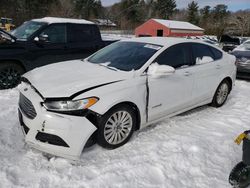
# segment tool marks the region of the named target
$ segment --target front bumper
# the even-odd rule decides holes
[[[32,147],[44,152],[54,155],[70,159],[75,160],[79,159],[83,149],[90,136],[95,132],[97,128],[85,117],[74,116],[55,113],[47,111],[40,103],[44,101],[37,92],[28,84],[22,83],[19,87],[20,92],[28,99],[32,102],[37,115],[34,119],[29,118],[26,113],[19,106],[19,118],[20,122],[25,138],[26,143]]]

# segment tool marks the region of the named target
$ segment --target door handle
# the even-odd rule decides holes
[[[185,72],[184,73],[185,76],[189,76],[193,74],[187,71]]]
[[[216,69],[220,69],[221,67],[221,65],[216,65]]]

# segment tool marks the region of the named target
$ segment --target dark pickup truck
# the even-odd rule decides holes
[[[232,37],[228,35],[222,35],[219,41],[221,46],[222,46],[222,48],[225,52],[229,52],[231,51],[239,45],[240,45],[240,39],[236,37]]]
[[[102,40],[98,26],[91,22],[85,20],[58,18],[46,17],[44,18],[31,20],[24,23],[13,31],[9,33],[2,30],[0,32],[0,89],[6,89],[15,87],[19,83],[21,75],[26,72],[35,68],[52,63],[69,60],[85,58],[105,46],[116,41],[104,41]]]

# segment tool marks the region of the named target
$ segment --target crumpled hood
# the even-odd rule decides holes
[[[23,77],[27,78],[32,85],[32,86],[36,88],[41,95],[45,98],[70,97],[75,94],[81,91],[86,90],[107,84],[118,81],[124,80],[132,76],[132,74],[128,72],[118,71],[112,70],[102,66],[78,60],[73,61],[69,61],[57,63],[35,69],[25,74]]]

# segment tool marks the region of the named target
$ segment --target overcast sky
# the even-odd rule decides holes
[[[228,6],[229,10],[234,11],[242,9],[250,9],[250,0],[196,0],[196,2],[198,2],[200,8],[201,8],[207,5],[212,6],[219,4],[225,4]],[[188,3],[192,1],[193,0],[176,0],[177,6],[177,8],[183,8],[187,7]],[[101,0],[103,5],[106,6],[114,4],[115,2],[119,2],[121,0]]]

